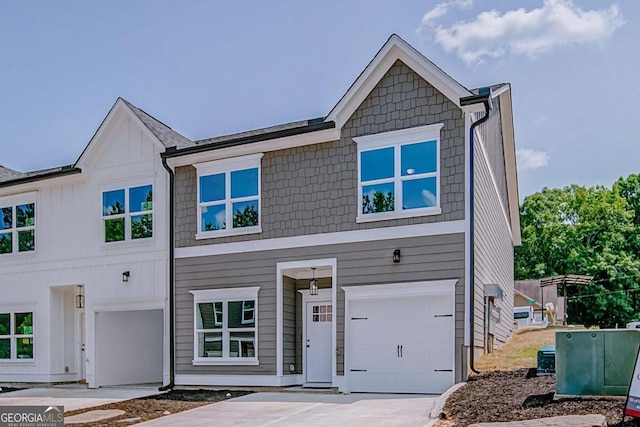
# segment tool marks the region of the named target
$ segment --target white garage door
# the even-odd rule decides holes
[[[397,297],[387,296],[369,299],[349,300],[348,329],[346,340],[348,359],[347,373],[350,390],[356,392],[442,393],[454,383],[453,369],[454,365],[454,339],[453,294],[444,295],[425,295]]]

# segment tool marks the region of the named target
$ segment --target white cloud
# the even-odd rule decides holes
[[[432,206],[436,206],[436,204],[437,200],[435,195],[431,192],[423,188],[422,193],[422,197],[425,204],[425,205],[430,207]]]
[[[463,8],[469,7],[472,4],[473,0],[454,0],[437,4],[434,8],[424,14],[421,23],[421,27],[428,25],[433,21],[440,17],[445,15],[449,10],[452,6]],[[421,30],[419,27],[419,31]]]
[[[517,150],[516,155],[517,159],[518,169],[522,171],[527,170],[531,170],[540,168],[548,165],[550,157],[547,153],[526,148],[522,148]]]
[[[570,0],[544,0],[542,7],[528,11],[523,8],[502,13],[496,10],[481,12],[473,21],[456,23],[449,27],[440,26],[433,28],[435,41],[447,51],[455,53],[468,64],[482,63],[487,58],[498,58],[508,54],[523,55],[533,58],[552,50],[574,45],[597,43],[611,36],[615,30],[623,25],[625,21],[617,5],[613,5],[607,9],[585,11],[578,7]],[[419,32],[423,33],[427,26],[433,27],[433,21],[445,14],[450,6],[450,2],[440,4],[425,14]]]

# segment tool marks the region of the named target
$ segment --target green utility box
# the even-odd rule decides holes
[[[539,349],[537,355],[537,376],[547,375],[555,374],[555,353],[556,355],[555,345],[547,345]]]
[[[640,330],[628,329],[618,329],[614,330],[585,330],[556,332],[556,393],[562,395],[608,395],[623,396],[627,394],[635,366],[635,362],[640,344]]]

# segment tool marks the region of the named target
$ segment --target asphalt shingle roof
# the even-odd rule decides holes
[[[174,147],[177,149],[195,146],[194,142],[175,131],[168,126],[158,120],[141,109],[135,106],[123,98],[123,101],[143,123],[158,139],[166,148]]]
[[[2,182],[24,177],[25,175],[24,173],[8,168],[1,165],[0,166],[0,182]]]

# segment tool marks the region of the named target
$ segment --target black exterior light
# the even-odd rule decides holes
[[[312,269],[312,278],[309,282],[309,294],[312,295],[318,295],[318,281],[315,277],[315,272],[316,268],[312,266],[311,271]]]
[[[393,253],[393,263],[400,263],[401,257],[401,253],[400,249],[395,249]]]
[[[83,292],[83,286],[79,285],[77,287],[77,293],[75,297],[75,304],[76,308],[80,309],[85,307],[85,298]]]
[[[126,283],[129,281],[130,274],[130,271],[124,271],[122,274],[122,280],[125,284]]]

